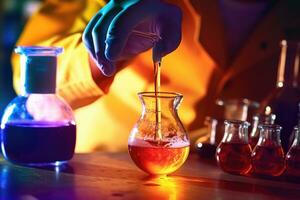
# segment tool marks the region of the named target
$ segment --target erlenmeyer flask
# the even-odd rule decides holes
[[[251,158],[252,156],[252,161],[253,173],[260,175],[275,176],[279,176],[284,172],[285,168],[284,154],[283,149],[281,145],[280,136],[281,127],[278,125],[272,124],[274,125],[265,125],[259,125],[260,131],[260,136],[259,140],[252,153]]]
[[[260,134],[259,133],[259,125],[266,124],[274,124],[274,122],[276,118],[275,114],[270,113],[266,113],[264,114],[260,114],[253,116],[253,120],[252,129],[249,138],[249,142],[252,148],[254,148],[256,145],[259,139]]]
[[[135,125],[130,134],[128,142],[128,147],[131,158],[140,169],[150,174],[157,175],[164,175],[172,173],[180,167],[185,161],[189,153],[190,144],[188,136],[177,114],[177,109],[182,99],[182,95],[176,93],[166,92],[159,92],[155,94],[154,92],[143,92],[138,94],[142,104],[142,113],[140,118]],[[159,125],[156,120],[156,98],[159,98],[161,106],[161,122]]]
[[[225,120],[225,131],[224,136],[216,151],[216,158],[218,163],[220,167],[223,171],[235,174],[241,174],[243,175],[248,173],[251,169],[251,148],[248,142],[248,129],[249,123],[244,121],[232,120]]]
[[[300,177],[300,131],[298,126],[297,125],[294,129],[294,139],[291,147],[288,152],[286,156],[286,172],[288,176],[295,177]]]
[[[57,55],[61,53],[63,49],[54,47],[18,47],[15,51],[21,55],[21,82],[22,93],[11,101],[6,108],[1,121],[1,148],[5,159],[17,164],[30,165],[59,165],[71,159],[74,153],[76,138],[76,125],[71,107],[61,98],[55,94],[56,90],[56,75]]]

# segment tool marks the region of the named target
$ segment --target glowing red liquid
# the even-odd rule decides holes
[[[285,166],[284,153],[282,147],[278,146],[256,146],[253,152],[252,153],[252,163],[253,171],[255,174],[271,176],[277,176],[281,175],[284,171],[285,170]]]
[[[292,147],[289,151],[286,157],[286,169],[287,175],[292,176],[296,176],[300,177],[300,147]]]
[[[150,146],[144,146],[128,145],[129,152],[132,159],[139,168],[146,172],[150,174],[159,175],[169,174],[175,171],[182,166],[188,156],[189,152],[189,146],[177,147],[165,147],[164,144],[158,144],[152,141]]]
[[[251,169],[251,148],[249,144],[233,143],[221,143],[218,147],[216,153],[216,158],[221,169],[226,172],[236,174],[247,174]]]

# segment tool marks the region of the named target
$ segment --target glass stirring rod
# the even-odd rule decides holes
[[[161,103],[159,95],[160,93],[160,81],[161,67],[161,63],[160,61],[158,62],[154,62],[154,81],[155,99],[155,109],[156,125],[155,130],[156,132],[155,137],[156,135],[155,140],[163,141],[162,140],[161,125]]]
[[[161,64],[161,58],[159,61],[155,61],[153,58],[154,70],[154,83],[155,103],[155,118],[156,122],[155,127],[155,140],[162,141],[161,124],[161,103],[159,95],[160,93],[160,84]],[[135,30],[133,30],[132,33],[138,36],[149,39],[150,40],[153,42],[153,45],[162,38],[158,35],[154,33],[147,32],[147,33]]]

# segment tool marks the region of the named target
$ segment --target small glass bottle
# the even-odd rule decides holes
[[[15,49],[15,52],[21,54],[21,94],[15,98],[9,103],[4,112],[1,123],[1,146],[3,155],[5,159],[16,164],[29,165],[59,165],[66,162],[72,158],[74,152],[76,137],[76,126],[71,107],[62,99],[55,94],[56,90],[56,81],[57,55],[61,53],[63,48],[49,47],[20,46]]]
[[[219,165],[222,170],[229,173],[244,175],[248,173],[251,169],[251,148],[248,142],[248,131],[249,123],[245,121],[231,120],[225,120],[225,131],[224,136],[216,151],[216,158]]]
[[[190,144],[188,136],[181,122],[177,113],[178,106],[182,100],[182,95],[176,93],[166,92],[143,92],[138,94],[142,104],[142,113],[140,118],[135,125],[130,134],[128,142],[128,148],[130,156],[137,166],[144,171],[152,175],[166,175],[175,171],[183,165],[189,154]],[[156,102],[158,98],[160,105],[159,115],[161,116],[160,122],[157,121],[157,115]]]
[[[297,125],[298,117],[298,104],[300,101],[300,75],[299,71],[300,59],[300,41],[291,41],[281,40],[281,53],[279,62],[278,67],[277,80],[276,87],[262,102],[260,110],[262,114],[268,106],[271,110],[271,112],[275,114],[276,118],[275,123],[282,127],[281,140],[284,151],[287,152],[289,148],[291,134],[295,125]]]
[[[205,120],[204,125],[206,126],[207,130],[207,135],[205,135],[205,138],[200,138],[196,141],[195,146],[196,149],[198,154],[201,158],[209,159],[214,158],[214,157],[216,150],[216,141],[215,143],[216,135],[216,128],[218,121],[215,119],[210,117],[206,117]]]
[[[271,113],[269,114],[270,113],[265,114],[267,113],[263,114],[260,114],[253,116],[253,123],[252,127],[253,127],[250,134],[249,138],[249,142],[252,148],[253,149],[256,145],[259,139],[259,125],[266,124],[274,124],[275,118],[276,120],[276,115]]]
[[[280,135],[281,127],[278,125],[272,124],[274,125],[268,125],[264,124],[259,126],[260,130],[260,137],[258,142],[253,151],[251,156],[252,160],[253,173],[258,175],[275,176],[279,176],[284,172],[285,168],[284,152],[281,144]]]
[[[294,132],[295,136],[292,145],[289,150],[286,156],[286,174],[291,177],[300,177],[300,131],[298,126],[297,125],[294,129]]]

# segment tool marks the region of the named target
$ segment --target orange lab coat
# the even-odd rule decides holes
[[[290,28],[300,27],[288,22],[287,8],[284,1],[279,1],[257,26],[249,36],[246,43],[233,59],[229,59],[225,41],[223,24],[216,1],[198,0],[176,0],[172,1],[183,9],[183,30],[182,41],[178,49],[162,59],[162,91],[174,91],[184,94],[184,100],[179,110],[179,115],[186,128],[190,131],[201,127],[202,121],[206,115],[213,115],[216,111],[214,102],[216,98],[248,98],[259,101],[270,91],[275,84],[276,78],[277,60],[279,53],[279,41],[284,37],[283,32]],[[118,72],[109,88],[109,91],[104,91],[95,84],[91,75],[88,58],[88,53],[81,39],[83,30],[93,15],[105,5],[105,1],[85,0],[58,1],[48,0],[42,6],[28,21],[16,45],[33,45],[56,46],[64,47],[65,51],[58,59],[57,92],[74,108],[75,118],[77,122],[77,137],[76,152],[88,152],[97,150],[120,151],[127,149],[127,139],[131,129],[141,113],[141,105],[136,94],[142,91],[153,91],[153,65],[151,59],[151,51],[139,55],[125,68]],[[12,56],[14,87],[18,94],[20,90],[20,71],[19,58],[16,54]]]

